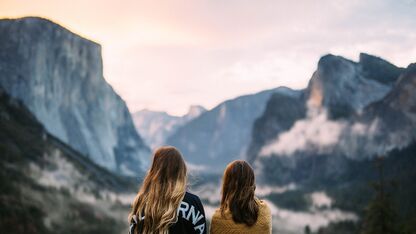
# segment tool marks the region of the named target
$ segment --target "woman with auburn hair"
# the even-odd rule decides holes
[[[216,210],[212,218],[210,233],[215,234],[220,233],[224,234],[231,233],[254,233],[259,234],[272,232],[272,224],[271,211],[264,201],[259,200],[254,194],[256,186],[254,173],[250,165],[246,161],[238,160],[231,163],[227,166],[223,176],[222,196],[220,208]]]
[[[191,233],[206,234],[206,225],[204,209],[200,200],[197,196],[186,191],[187,185],[187,171],[186,166],[181,154],[175,147],[169,146],[164,146],[156,150],[153,157],[153,161],[150,169],[145,177],[143,182],[133,203],[129,216],[130,230],[129,234],[173,234],[177,233],[184,234]]]

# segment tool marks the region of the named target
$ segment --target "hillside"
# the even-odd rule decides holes
[[[46,130],[20,101],[9,97],[4,91],[0,89],[0,152],[2,160],[0,162],[0,230],[4,233],[121,233],[127,232],[126,214],[131,197],[136,186],[133,181],[118,176],[95,164],[50,134]]]

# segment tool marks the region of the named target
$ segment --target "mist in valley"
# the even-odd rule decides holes
[[[15,1],[3,0],[0,6],[0,233],[68,234],[101,233],[116,234],[128,232],[131,205],[151,164],[154,151],[160,146],[172,145],[181,151],[188,170],[188,190],[201,198],[208,223],[220,204],[223,171],[233,160],[246,160],[253,168],[256,178],[255,196],[266,202],[272,213],[273,234],[416,234],[416,130],[416,126],[415,1],[302,1],[295,4],[289,1],[200,1],[196,2],[124,1],[116,2],[94,1]]]

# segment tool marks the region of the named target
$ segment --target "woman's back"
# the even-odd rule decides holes
[[[191,193],[186,192],[184,198],[180,204],[178,211],[178,221],[169,227],[169,234],[180,234],[193,233],[202,234],[206,233],[206,228],[205,215],[203,207],[199,197]],[[132,234],[134,233],[134,229],[139,228],[140,231],[141,222],[134,215],[130,225],[130,233]]]
[[[170,233],[193,234],[202,234],[206,233],[205,222],[205,216],[202,204],[198,197],[190,193],[186,192],[187,182],[187,174],[186,165],[180,152],[175,148],[171,146],[165,146],[157,149],[153,156],[152,164],[143,181],[132,205],[128,220],[131,234],[166,234]]]
[[[254,172],[250,165],[246,161],[240,160],[236,160],[227,165],[222,180],[222,196],[220,206],[220,208],[216,210],[211,222],[211,233],[234,233],[238,234],[245,233],[257,233],[262,234],[267,233],[271,233],[272,227],[271,213],[266,203],[255,197],[255,189],[256,189]]]
[[[234,222],[231,212],[228,210],[225,211],[223,216],[221,213],[221,209],[217,209],[214,214],[211,221],[211,226],[210,233],[215,234],[221,233],[226,234],[230,233],[230,234],[234,233],[238,234],[253,233],[259,234],[266,233],[271,233],[272,228],[271,227],[271,212],[269,208],[265,202],[257,199],[256,200],[259,205],[259,211],[257,220],[255,224],[250,226],[244,223],[238,223]]]

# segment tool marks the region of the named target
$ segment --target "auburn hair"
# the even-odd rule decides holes
[[[225,215],[225,211],[230,210],[234,223],[244,223],[249,226],[254,225],[257,221],[259,210],[259,205],[255,199],[254,193],[255,191],[255,178],[253,170],[247,162],[242,160],[237,160],[227,165],[226,169],[223,176],[222,196],[220,210],[223,217]]]
[[[140,226],[140,233],[149,234],[167,234],[170,225],[177,222],[177,210],[186,192],[187,178],[187,171],[185,163],[181,154],[175,147],[169,146],[165,146],[157,149],[154,154],[152,164],[150,169],[147,173],[132,205],[131,211],[129,215],[129,223],[135,214],[140,225],[136,225],[135,233],[139,233]]]

